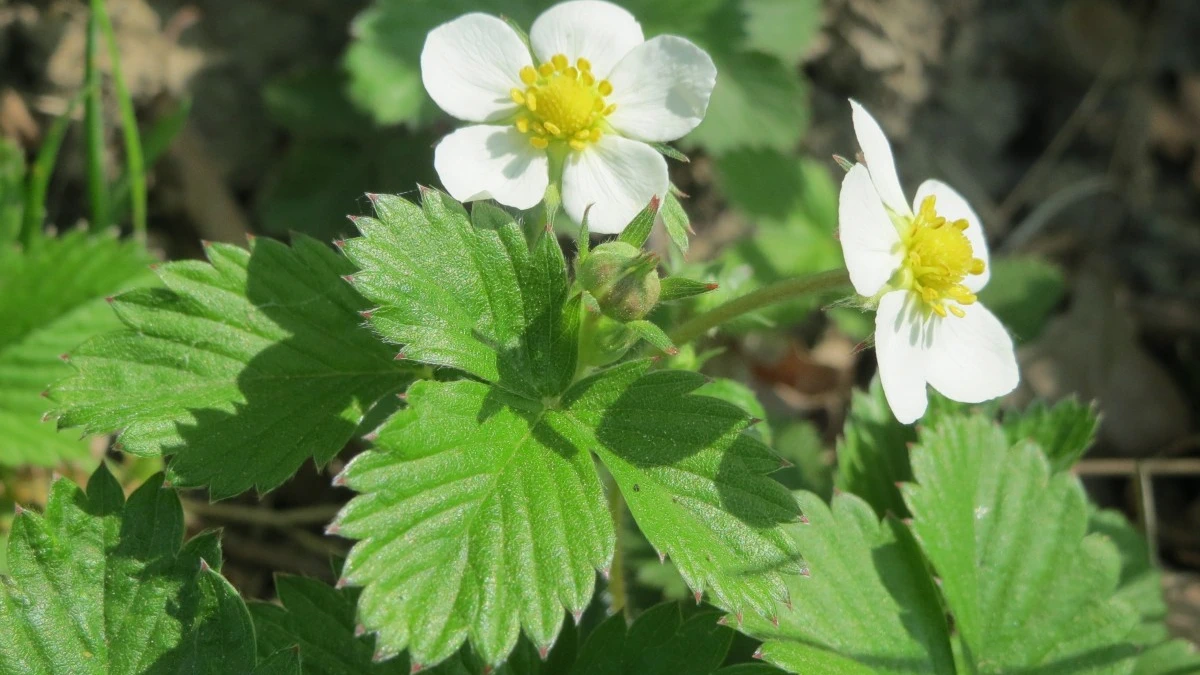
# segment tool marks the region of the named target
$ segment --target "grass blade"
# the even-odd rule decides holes
[[[147,129],[146,134],[142,137],[140,146],[145,170],[135,172],[132,161],[113,184],[111,195],[114,219],[119,220],[126,214],[127,203],[131,205],[132,201],[127,202],[133,188],[132,181],[141,175],[141,183],[145,183],[146,170],[154,166],[170,146],[175,137],[182,131],[190,114],[191,101],[186,99],[179,102],[175,108],[157,120]],[[134,228],[137,237],[138,226],[135,215]]]
[[[133,103],[124,79],[120,63],[119,50],[112,24],[102,0],[92,0],[92,13],[108,46],[113,80],[121,118],[126,155],[126,169],[134,238],[140,242],[145,242],[147,223],[147,196],[145,164],[142,145]]]
[[[93,0],[92,5],[93,10],[88,22],[87,33],[85,73],[85,134],[88,192],[91,209],[90,229],[96,232],[107,227],[111,222],[108,209],[108,193],[105,163],[104,114],[102,97],[101,74],[99,69],[100,39],[100,15],[104,13],[100,0]],[[95,11],[99,5],[101,11]]]
[[[20,237],[21,245],[29,247],[42,231],[46,208],[45,199],[58,155],[75,110],[84,94],[81,92],[71,99],[65,112],[52,123],[47,132],[42,145],[28,174],[23,222]]]

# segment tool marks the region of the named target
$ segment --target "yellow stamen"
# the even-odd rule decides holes
[[[950,221],[936,212],[936,198],[931,195],[923,199],[916,215],[906,219],[901,236],[904,256],[898,280],[919,298],[928,311],[941,317],[952,315],[961,319],[966,314],[961,307],[972,304],[978,299],[963,282],[968,276],[983,274],[987,267],[982,259],[975,257],[971,242],[964,233],[970,223],[964,219]]]
[[[592,63],[585,58],[578,58],[573,66],[565,54],[555,54],[547,61],[536,66],[524,66],[518,74],[526,90],[514,89],[510,92],[513,101],[524,109],[512,122],[521,133],[530,135],[530,142],[535,148],[544,149],[555,143],[563,143],[573,151],[581,151],[601,139],[607,124],[606,118],[616,110],[615,104],[610,104],[604,99],[614,91],[611,82],[597,79],[592,73]]]

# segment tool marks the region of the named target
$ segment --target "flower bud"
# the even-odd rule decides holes
[[[579,279],[581,286],[595,297],[605,315],[618,321],[625,322],[636,320],[646,316],[657,304],[660,294],[660,280],[657,272],[658,258],[655,254],[645,252],[625,242],[613,241],[601,245],[592,250],[582,264],[579,271]]]

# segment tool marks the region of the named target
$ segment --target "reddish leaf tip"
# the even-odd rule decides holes
[[[676,346],[671,346],[666,350],[666,354],[670,356],[676,356],[679,354],[679,350]]]
[[[346,480],[343,474],[339,472],[332,480],[332,485],[336,487],[341,487],[346,485]]]
[[[358,222],[360,218],[360,216],[349,214],[346,216],[348,220],[350,220],[353,224],[357,225]]]
[[[727,615],[721,615],[716,621],[716,625],[727,626],[728,624],[728,619]]]
[[[752,655],[752,658],[759,660],[763,659],[763,653],[761,645],[760,647],[756,649]]]
[[[398,352],[394,358],[394,360],[404,360],[407,358],[405,353],[403,352]]]
[[[660,564],[664,564],[667,556],[665,552],[660,551],[659,550],[657,554],[660,561]]]
[[[353,274],[349,274],[345,275],[340,276],[345,282],[349,283],[353,283],[355,278]]]
[[[807,578],[811,578],[811,569],[807,566],[803,566],[800,571],[800,575]]]
[[[809,519],[805,514],[801,514],[796,518],[798,523],[806,525],[811,524]]]
[[[700,590],[696,590],[693,592],[693,596],[697,605],[698,605],[702,602],[703,592]]]
[[[738,611],[735,616],[737,623],[739,627],[743,625],[744,615],[742,611]]]
[[[332,242],[334,246],[338,248],[338,249],[342,249],[343,248],[345,244],[345,240],[341,239],[337,239]]]
[[[48,390],[44,390],[38,395],[43,398],[49,398],[49,390],[47,389]]]
[[[583,609],[576,609],[571,612],[575,625],[577,626],[580,624],[584,611]]]
[[[354,636],[359,637],[365,635],[366,631],[365,625],[361,623],[357,623],[354,630]]]
[[[543,645],[538,647],[539,656],[542,661],[546,661],[550,650],[550,645]]]
[[[342,589],[348,586],[350,582],[347,577],[340,577],[335,583],[335,589]]]
[[[659,210],[662,203],[662,199],[657,195],[651,197],[648,205],[648,209],[651,213],[655,213]]]
[[[200,558],[200,572],[205,573],[211,570],[210,566],[204,558]]]
[[[21,516],[26,510],[18,503],[14,503],[14,516]]]
[[[780,457],[780,469],[793,468],[795,464],[786,458]]]
[[[369,192],[364,194],[372,203],[376,203],[380,196],[378,193],[371,193]]]
[[[705,286],[706,291],[713,291],[719,289],[719,284],[714,282],[710,283],[706,283]]]
[[[400,392],[395,395],[401,400],[407,400],[408,398],[408,393],[406,392]]]
[[[600,572],[604,580],[607,581],[610,579],[611,567],[605,567],[600,569]]]
[[[249,244],[254,244],[258,237],[258,236],[252,233],[247,232],[245,236]]]
[[[52,417],[50,412],[48,411],[44,413],[43,414],[40,419],[41,423],[45,423],[49,421]]]
[[[111,305],[114,301],[114,296],[106,296],[105,298],[105,302]]]
[[[340,532],[340,525],[336,523],[331,523],[326,527],[324,531],[326,535],[333,536],[337,536]]]
[[[373,315],[375,310],[364,310],[359,312],[360,316],[361,316],[365,319],[370,319]]]
[[[778,615],[774,615],[769,618],[771,622],[775,628],[778,628],[780,624],[780,620]]]
[[[200,242],[201,240],[202,247],[206,249],[211,247],[213,243],[212,241],[205,239],[201,239]]]
[[[762,422],[764,420],[761,418],[755,417],[751,417],[749,421],[749,426],[754,426]]]
[[[65,362],[69,362],[71,356],[67,353],[61,353],[58,358],[63,361]]]
[[[377,441],[379,437],[379,431],[373,431],[363,436],[363,440],[368,442],[373,443]]]

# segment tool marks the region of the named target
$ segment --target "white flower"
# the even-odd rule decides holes
[[[682,37],[662,36],[646,41],[637,20],[621,7],[597,0],[578,0],[555,5],[536,18],[529,34],[533,55],[518,34],[501,19],[481,13],[466,14],[429,32],[421,57],[423,83],[433,100],[451,116],[476,124],[451,133],[436,147],[435,166],[449,194],[461,201],[492,198],[513,208],[531,208],[541,201],[552,178],[561,175],[561,197],[566,214],[579,223],[590,204],[589,226],[593,232],[617,233],[655,197],[664,198],[669,185],[665,158],[647,143],[673,141],[697,127],[705,114],[716,77],[715,65],[706,53]]]
[[[851,101],[854,127],[866,163],[853,166],[842,183],[839,208],[840,239],[851,282],[858,293],[877,303],[875,340],[880,376],[887,400],[898,420],[907,424],[921,418],[927,407],[926,383],[953,400],[975,404],[1001,396],[1015,389],[1019,376],[1012,341],[998,319],[977,301],[976,293],[986,285],[990,276],[988,252],[981,221],[961,195],[940,181],[928,180],[920,185],[911,209],[899,182],[889,142],[875,119],[857,102]]]

